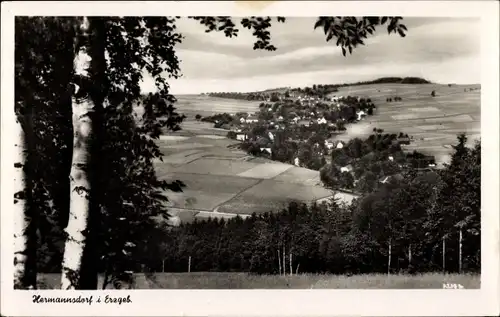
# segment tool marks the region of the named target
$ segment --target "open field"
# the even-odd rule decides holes
[[[259,105],[262,101],[250,101],[233,99],[213,97],[205,95],[177,95],[176,97],[178,101],[176,104],[178,107],[178,111],[184,114],[191,119],[197,114],[204,116],[214,115],[214,113],[218,113],[257,112],[259,109]]]
[[[374,127],[382,129],[386,132],[391,133],[405,132],[414,137],[412,144],[407,146],[407,150],[417,149],[435,156],[438,163],[447,162],[451,149],[450,145],[456,143],[456,135],[461,132],[467,132],[469,139],[469,144],[480,137],[480,127],[481,109],[480,102],[481,94],[480,90],[470,91],[465,92],[463,89],[480,88],[480,85],[451,85],[453,86],[430,84],[415,85],[405,84],[378,84],[347,87],[340,88],[336,95],[347,95],[364,96],[372,99],[377,108],[373,116],[367,117],[364,121],[348,126],[345,134],[337,136],[336,139],[347,140],[357,137],[366,137],[371,133]],[[399,102],[386,102],[386,98],[400,96],[403,100]],[[436,97],[431,96],[432,90],[436,90]]]
[[[342,275],[302,274],[290,276],[266,275],[252,275],[244,273],[194,272],[192,273],[155,273],[149,276],[136,272],[134,284],[130,285],[132,289],[441,289],[443,283],[455,283],[460,284],[466,289],[480,289],[480,274],[451,274],[429,273],[414,275],[397,275],[373,274],[348,276]],[[60,274],[39,274],[39,289],[55,289],[59,286]],[[98,285],[102,285],[102,277],[100,277]]]
[[[289,202],[294,201],[311,202],[316,201],[320,202],[331,197],[334,193],[324,187],[318,186],[306,186],[295,183],[291,183],[279,182],[275,180],[262,180],[256,185],[241,193],[232,199],[219,206],[216,210],[220,212],[232,212],[240,214],[248,214],[254,212],[258,214],[268,212],[274,210],[279,210],[286,207]],[[335,197],[344,202],[348,203],[357,196],[344,193],[335,193]]]

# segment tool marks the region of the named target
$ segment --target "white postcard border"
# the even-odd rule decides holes
[[[206,316],[210,315],[245,316],[265,315],[274,316],[312,316],[351,315],[384,316],[390,315],[441,316],[485,316],[498,314],[500,293],[499,288],[499,170],[499,97],[498,2],[492,1],[320,1],[288,2],[276,1],[258,10],[246,5],[229,2],[104,2],[77,1],[73,2],[16,2],[2,3],[1,90],[2,105],[1,112],[1,198],[1,314],[8,316],[102,316],[106,315],[153,316]],[[73,292],[63,291],[13,291],[12,230],[12,216],[9,212],[12,205],[13,191],[9,183],[12,179],[13,163],[11,152],[14,147],[9,134],[14,121],[13,105],[14,101],[14,15],[174,15],[178,16],[211,15],[225,15],[232,16],[257,15],[282,16],[359,15],[459,17],[481,17],[481,47],[481,86],[482,168],[482,273],[480,290],[219,290],[153,290]],[[31,300],[34,294],[45,296],[93,296],[94,300],[99,296],[130,296],[132,303],[119,305],[79,304],[36,304]]]

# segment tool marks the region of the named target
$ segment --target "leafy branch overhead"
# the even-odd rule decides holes
[[[401,17],[364,17],[360,18],[352,17],[319,17],[314,27],[315,29],[322,27],[326,36],[326,41],[330,41],[334,38],[337,39],[336,45],[341,47],[343,55],[346,56],[346,48],[351,55],[353,50],[358,44],[365,45],[363,39],[366,39],[376,31],[376,27],[387,25],[387,30],[389,34],[397,32],[401,37],[405,37],[407,29],[405,25],[400,23]]]
[[[405,37],[407,29],[405,25],[401,23],[402,17],[318,17],[313,29],[323,28],[327,42],[336,39],[336,46],[341,46],[343,55],[346,56],[348,50],[351,55],[354,49],[360,44],[365,45],[363,40],[374,34],[376,27],[387,25],[387,30],[389,34],[394,33],[398,33],[401,37]],[[261,50],[274,51],[278,48],[271,44],[271,34],[269,30],[274,18],[278,22],[283,23],[286,21],[285,17],[252,17],[248,18],[242,18],[240,23],[242,27],[252,31],[252,35],[257,39],[254,44],[253,50]],[[201,25],[206,27],[205,32],[224,32],[225,36],[232,38],[238,36],[239,30],[236,26],[231,17],[202,17],[198,16],[189,18],[199,21]]]

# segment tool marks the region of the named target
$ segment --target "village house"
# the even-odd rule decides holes
[[[404,138],[398,138],[398,140],[396,140],[400,143],[398,144],[405,145],[409,145],[411,141],[410,138],[406,137],[402,137]]]
[[[318,119],[317,120],[318,124],[326,124],[327,122],[328,121],[324,118],[320,118]]]
[[[300,162],[298,157],[297,156],[294,160],[294,165],[298,167],[300,166]]]
[[[242,117],[239,119],[240,123],[245,123],[246,121],[246,119]]]
[[[325,145],[328,150],[329,148],[329,150],[334,148],[334,146],[333,142],[325,140]]]
[[[251,116],[250,116],[246,118],[246,123],[255,123],[259,121],[258,118]]]
[[[237,133],[236,136],[236,140],[243,141],[247,140],[248,138],[247,134],[245,133]]]
[[[349,164],[343,167],[341,167],[340,171],[343,172],[350,172],[354,169],[353,168],[351,164]]]
[[[363,118],[366,117],[366,113],[365,112],[361,110],[361,111],[356,112],[357,118],[358,122],[359,121]]]
[[[338,141],[336,147],[338,149],[342,149],[344,146],[344,142],[340,141]]]
[[[274,141],[274,136],[272,132],[268,132],[269,139],[272,141]]]
[[[393,156],[389,156],[388,159],[390,161],[394,161],[394,157]]]
[[[260,148],[260,151],[263,152],[267,152],[268,154],[272,154],[271,148]]]

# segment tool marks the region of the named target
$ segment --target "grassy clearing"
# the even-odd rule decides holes
[[[135,281],[131,287],[135,289],[441,289],[443,283],[459,283],[466,289],[475,289],[480,288],[480,274],[451,274],[427,273],[416,275],[395,275],[373,274],[346,276],[342,275],[304,274],[289,276],[263,275],[251,275],[244,273],[220,273],[200,272],[198,273],[156,273],[149,277],[144,274],[135,274]],[[39,287],[46,289],[56,289],[59,283],[59,274],[42,274],[39,279]],[[102,285],[102,277],[99,284]]]

